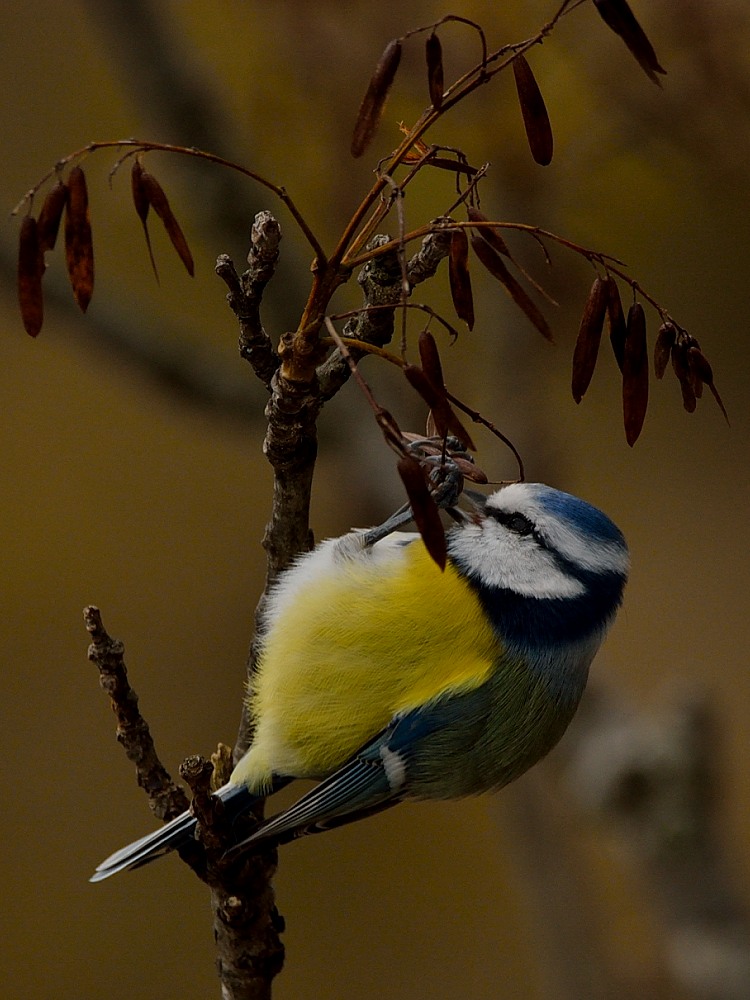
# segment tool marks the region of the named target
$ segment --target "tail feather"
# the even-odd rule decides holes
[[[122,871],[134,869],[151,862],[159,857],[188,843],[193,838],[197,824],[193,815],[186,811],[175,818],[156,831],[131,843],[112,854],[98,866],[89,882],[98,882]],[[243,786],[225,785],[216,793],[233,813],[237,814],[247,809],[256,798]]]

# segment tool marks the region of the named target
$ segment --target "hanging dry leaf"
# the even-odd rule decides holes
[[[144,197],[162,222],[173,246],[190,276],[194,276],[194,265],[193,258],[185,237],[172,211],[166,193],[153,175],[142,167],[140,174],[139,185],[142,189],[140,197]]]
[[[593,0],[600,15],[605,22],[625,43],[644,71],[653,82],[661,87],[661,83],[656,73],[666,75],[666,70],[660,65],[654,49],[626,0]]]
[[[25,330],[31,337],[36,337],[40,331],[43,323],[43,305],[42,278],[44,270],[44,260],[38,237],[38,223],[32,216],[26,216],[21,223],[19,238],[19,247],[17,273],[18,287],[18,301]]]
[[[429,490],[421,464],[416,458],[410,455],[403,455],[398,462],[398,470],[404,484],[411,508],[414,520],[430,556],[441,570],[445,569],[447,558],[447,548],[444,529],[440,519],[438,507]]]
[[[629,308],[623,364],[623,407],[625,431],[627,443],[632,447],[639,436],[644,422],[648,401],[648,354],[645,315],[642,304],[636,302]]]
[[[475,232],[482,237],[495,251],[511,259],[512,257],[508,247],[500,232],[499,228],[495,226],[483,226]],[[486,223],[490,221],[487,216],[470,204],[467,208],[467,214],[469,221],[473,222]]]
[[[546,166],[550,163],[553,155],[553,136],[550,121],[542,94],[528,62],[523,55],[518,55],[512,62],[518,97],[526,133],[532,157],[538,164]]]
[[[39,249],[43,252],[54,249],[56,242],[63,213],[67,201],[68,193],[67,186],[59,180],[50,190],[44,200],[37,222]]]
[[[596,365],[608,300],[608,288],[605,280],[597,276],[593,283],[585,305],[573,354],[572,381],[572,392],[575,402],[579,404],[589,385]]]
[[[380,58],[361,104],[355,125],[351,143],[351,154],[356,158],[360,157],[367,149],[379,125],[385,104],[401,58],[401,42],[396,39],[389,42]]]
[[[656,379],[662,379],[670,359],[670,355],[677,338],[677,329],[673,323],[666,321],[660,327],[657,336],[654,349],[654,368]]]
[[[482,236],[478,234],[471,234],[471,245],[479,260],[485,267],[504,287],[515,303],[546,339],[553,343],[553,337],[549,325],[540,310],[517,280],[510,272],[499,256]]]
[[[442,47],[438,36],[433,32],[427,38],[425,47],[430,100],[434,109],[439,110],[442,105],[444,88],[444,74],[442,56]]]
[[[468,238],[464,230],[456,230],[452,233],[449,256],[449,281],[452,300],[457,316],[467,324],[469,330],[473,330],[475,319],[473,297],[468,261]]]
[[[68,191],[65,216],[65,244],[68,273],[74,296],[80,309],[85,312],[92,297],[94,285],[94,260],[92,236],[85,176],[81,166],[76,166],[69,173],[67,183]]]

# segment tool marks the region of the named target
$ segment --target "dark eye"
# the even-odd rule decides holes
[[[531,534],[534,529],[533,522],[523,514],[516,512],[507,512],[493,511],[492,515],[509,530],[519,535],[523,536]]]

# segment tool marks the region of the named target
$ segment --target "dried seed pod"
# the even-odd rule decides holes
[[[511,259],[511,255],[508,247],[500,232],[499,228],[495,226],[485,226],[476,230],[476,234],[480,236],[497,252]],[[469,221],[474,222],[486,223],[490,221],[487,216],[470,204],[467,208],[467,214]]]
[[[616,361],[621,372],[623,367],[624,350],[626,335],[626,323],[618,286],[616,281],[610,274],[604,278],[607,288],[607,315],[609,327],[609,339]]]
[[[672,347],[671,354],[671,360],[672,366],[681,388],[684,408],[687,412],[691,413],[695,411],[697,402],[687,362],[688,338],[683,334]]]
[[[131,189],[134,206],[139,217],[145,226],[150,206],[150,200],[147,188],[143,180],[143,176],[145,172],[144,168],[140,160],[137,157],[133,162],[131,170]]]
[[[375,413],[375,418],[380,428],[387,443],[397,451],[401,453],[403,449],[403,436],[400,428],[396,420],[388,410],[381,406],[377,406]]]
[[[469,481],[479,484],[488,484],[488,477],[486,473],[472,462],[466,459],[458,457],[454,455],[452,459],[462,476]]]
[[[433,335],[426,329],[419,334],[418,346],[422,368],[428,379],[438,388],[443,391],[445,390],[444,380],[441,361],[436,341]]]
[[[85,312],[92,297],[94,284],[94,260],[92,236],[85,176],[81,166],[76,166],[69,173],[67,182],[68,192],[65,216],[65,244],[68,273],[75,299],[80,309]]]
[[[475,233],[471,237],[471,245],[479,260],[485,267],[504,287],[515,303],[546,339],[552,342],[553,338],[551,330],[544,316],[525,290],[518,281],[509,271],[500,257],[483,237]]]
[[[655,84],[662,86],[656,74],[666,74],[666,70],[660,65],[652,45],[636,18],[626,0],[593,0],[600,15],[605,22],[625,43],[644,71]]]
[[[687,369],[687,375],[696,398],[698,400],[702,399],[704,382],[700,372],[703,366],[695,363],[695,354],[701,354],[696,342],[690,338],[684,355]]]
[[[513,68],[518,97],[528,142],[533,159],[540,165],[549,165],[553,155],[553,137],[551,125],[544,100],[529,63],[521,53],[513,61]]]
[[[367,149],[378,127],[386,101],[400,61],[402,48],[400,40],[396,39],[389,42],[379,60],[360,107],[354,129],[351,144],[351,154],[356,158],[360,157]]]
[[[608,288],[605,280],[597,276],[593,283],[586,301],[574,350],[572,372],[572,392],[575,402],[579,403],[588,388],[596,365],[608,300]]]
[[[468,449],[475,450],[475,446],[468,432],[449,403],[444,387],[436,385],[421,368],[413,365],[405,365],[403,369],[404,375],[412,386],[420,395],[431,411],[437,435],[441,437],[452,434]]]
[[[629,309],[627,321],[627,331],[623,363],[623,407],[625,431],[627,443],[632,447],[640,434],[646,414],[648,399],[648,357],[645,315],[642,305],[636,302]]]
[[[688,347],[687,356],[688,367],[693,370],[700,379],[707,384],[713,382],[713,370],[708,360],[697,345]]]
[[[696,344],[688,348],[687,355],[687,362],[689,370],[704,384],[707,385],[722,412],[722,413],[728,425],[729,421],[727,412],[720,395],[715,386],[712,367],[708,360]]]
[[[42,278],[44,270],[44,259],[38,236],[38,223],[32,216],[26,216],[21,223],[19,238],[19,247],[17,273],[19,306],[25,330],[30,336],[36,337],[40,331],[43,323],[43,305]]]
[[[157,283],[159,282],[159,277],[149,233],[147,220],[151,202],[146,184],[144,184],[143,176],[145,172],[140,159],[134,159],[131,171],[131,189],[134,206],[143,226],[144,235],[151,264]]]
[[[68,193],[67,185],[59,180],[50,190],[44,200],[37,222],[37,228],[39,247],[41,252],[54,249],[56,242],[62,216],[67,201]]]
[[[403,455],[398,462],[398,470],[406,490],[415,523],[421,535],[428,553],[441,570],[445,568],[447,557],[447,548],[444,529],[440,519],[438,507],[430,492],[421,464],[416,458],[410,455]]]
[[[430,100],[434,109],[439,110],[442,105],[444,88],[444,74],[442,56],[442,45],[436,33],[432,32],[426,39],[425,49]]]
[[[192,255],[183,232],[172,211],[167,197],[162,187],[153,175],[143,168],[140,174],[140,183],[143,195],[161,220],[173,246],[190,276],[194,276],[194,264]]]
[[[455,230],[451,235],[451,240],[449,258],[449,281],[452,300],[457,316],[467,324],[469,331],[473,329],[475,319],[472,288],[468,263],[468,238],[464,230]]]
[[[672,322],[666,321],[660,327],[657,336],[654,349],[654,370],[657,379],[662,379],[669,361],[671,352],[677,337],[677,329]]]

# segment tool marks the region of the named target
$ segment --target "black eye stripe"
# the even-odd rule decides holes
[[[513,532],[521,536],[529,535],[534,533],[535,527],[531,520],[521,513],[517,512],[510,512],[495,510],[491,508],[486,508],[487,511],[493,518]]]

